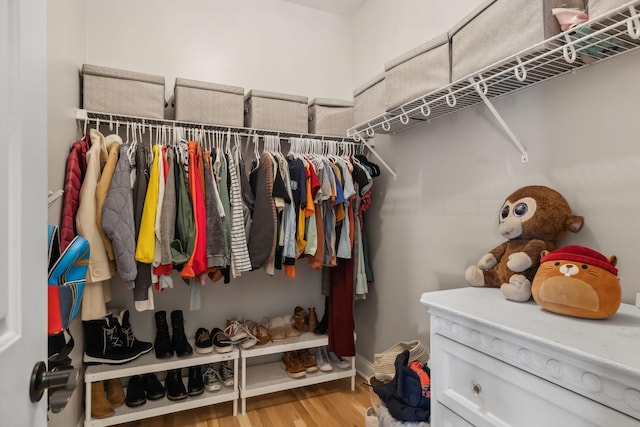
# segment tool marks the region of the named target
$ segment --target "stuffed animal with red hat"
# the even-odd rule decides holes
[[[556,249],[556,244],[564,235],[566,231],[577,232],[582,228],[584,221],[583,217],[572,214],[568,203],[560,193],[546,186],[526,186],[517,190],[507,197],[499,211],[498,231],[507,240],[491,250],[481,258],[477,264],[468,267],[465,272],[465,279],[469,285],[479,287],[499,287],[506,298],[515,301],[528,301],[531,297],[531,283],[539,266],[542,250],[552,251]]]
[[[621,302],[621,288],[617,274],[617,260],[615,256],[607,257],[600,253],[584,246],[573,245],[561,248],[551,252],[544,251],[541,262],[532,284],[532,294],[535,301],[548,311],[575,317],[594,319],[602,319],[610,317],[617,311]]]

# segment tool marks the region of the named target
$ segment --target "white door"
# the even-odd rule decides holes
[[[37,403],[30,402],[29,381],[34,365],[47,359],[46,323],[47,319],[46,291],[47,249],[46,228],[47,224],[46,79],[46,0],[0,0],[0,143],[0,265],[0,425],[46,427],[47,410],[46,395]]]

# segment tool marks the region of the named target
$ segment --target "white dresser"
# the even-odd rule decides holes
[[[431,423],[433,427],[475,426],[554,427],[573,427],[592,426],[615,427],[640,426],[640,309],[623,303],[615,315],[605,320],[578,319],[545,311],[533,301],[521,303],[505,300],[498,288],[466,288],[423,293],[420,300],[429,309],[431,335],[432,411]]]

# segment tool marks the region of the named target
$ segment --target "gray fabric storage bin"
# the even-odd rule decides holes
[[[243,109],[244,105],[244,88],[240,87],[176,78],[176,83],[174,88],[175,120],[238,127],[242,127],[244,123]]]
[[[244,122],[246,127],[260,129],[282,131],[298,133],[308,133],[308,97],[276,93],[257,90],[251,90],[245,95],[244,102]]]
[[[315,98],[309,106],[309,133],[316,134],[327,135],[346,136],[347,130],[354,125],[353,101],[340,100],[321,98]]]
[[[358,88],[354,91],[354,121],[355,125],[359,125],[385,113],[385,73],[380,73],[371,80]]]
[[[450,70],[449,43],[448,34],[443,34],[385,64],[385,105],[386,111],[391,111],[408,102],[449,84]]]
[[[584,0],[488,0],[466,17],[450,31],[451,51],[451,81],[454,82],[526,49],[560,33],[560,26],[550,9],[558,7],[575,8],[584,9]],[[539,49],[546,49],[542,44]]]
[[[596,18],[631,1],[629,0],[587,0],[587,13],[590,19]]]
[[[164,119],[165,95],[164,77],[153,75],[92,65],[84,64],[82,70],[82,92],[83,108],[91,111]]]

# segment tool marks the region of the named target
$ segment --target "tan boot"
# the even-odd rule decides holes
[[[121,383],[119,378],[115,378],[106,381],[107,400],[111,403],[114,408],[121,406],[125,400],[125,394]]]
[[[292,378],[300,378],[306,376],[306,371],[304,367],[301,363],[297,356],[297,352],[295,351],[284,352],[282,359],[282,364],[288,375]]]
[[[96,419],[105,418],[114,415],[115,411],[111,403],[107,399],[105,393],[104,381],[93,382],[91,389],[91,416]]]
[[[317,325],[317,315],[315,309],[315,307],[310,307],[308,313],[308,327],[310,332],[314,332]]]

